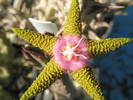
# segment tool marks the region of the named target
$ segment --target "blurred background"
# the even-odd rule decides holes
[[[71,0],[0,0],[0,100],[18,100],[22,94],[28,87],[40,72],[45,65],[49,60],[49,56],[44,52],[32,46],[21,39],[17,35],[11,31],[11,28],[16,27],[37,31],[28,19],[29,18],[34,18],[43,21],[49,21],[55,23],[59,32],[47,33],[53,35],[61,34],[63,25],[65,20],[68,8]],[[84,36],[89,39],[98,40],[111,37],[112,38],[124,37],[133,38],[133,4],[132,0],[79,0],[80,4],[82,20],[82,27]],[[90,62],[97,79],[100,83],[104,94],[107,100],[132,100],[133,96],[133,42],[132,42],[116,50],[103,55],[99,56],[95,58]],[[50,88],[34,97],[30,100],[92,100],[79,85],[68,75],[64,75],[62,79],[57,80]]]

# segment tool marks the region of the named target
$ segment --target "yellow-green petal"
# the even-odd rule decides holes
[[[92,99],[97,100],[105,100],[100,87],[98,82],[96,80],[93,73],[89,67],[85,67],[75,72],[72,72],[71,75],[81,86],[90,96]]]
[[[26,30],[18,28],[14,28],[12,29],[19,37],[20,35],[20,39],[21,38],[28,42],[29,43],[30,43],[35,46],[40,48],[41,49],[42,49],[49,54],[53,53],[52,52],[52,50],[57,40],[57,38],[56,37],[43,34],[37,33],[39,32],[35,32],[28,30]]]
[[[58,64],[55,63],[53,59],[51,59],[49,63],[48,62],[47,66],[45,66],[43,70],[32,84],[27,90],[21,97],[20,100],[29,100],[30,97],[31,99],[31,97],[36,95],[36,94],[45,90],[46,89],[54,82],[62,76],[63,72],[60,68]]]
[[[80,35],[81,33],[81,24],[80,19],[81,15],[80,17],[80,12],[78,0],[72,0],[70,7],[68,11],[66,22],[64,26],[64,30],[63,34],[66,35]]]
[[[89,40],[87,46],[88,44],[88,47],[89,55],[93,57],[103,54],[108,53],[106,52],[112,51],[132,41],[133,41],[133,39],[127,38],[107,38],[109,39],[97,40]]]

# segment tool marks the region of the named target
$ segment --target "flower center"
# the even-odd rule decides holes
[[[69,61],[77,59],[79,57],[83,57],[83,59],[87,59],[87,57],[85,57],[82,53],[81,55],[78,49],[77,49],[80,43],[83,39],[84,38],[81,38],[76,45],[69,44],[68,39],[65,47],[65,49],[64,47],[61,53],[63,54],[64,59],[65,59]]]
[[[59,37],[59,38],[53,50],[53,55],[56,63],[59,64],[63,71],[67,73],[75,71],[81,68],[85,67],[85,66],[88,62],[90,58],[89,54],[88,56],[88,51],[86,43],[86,41],[83,37],[77,36],[71,36],[67,35],[69,36],[65,36]]]

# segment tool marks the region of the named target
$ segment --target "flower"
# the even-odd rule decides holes
[[[86,65],[90,58],[88,55],[88,52],[86,42],[83,38],[76,36],[63,36],[59,38],[53,50],[53,53],[55,61],[61,66],[62,70],[64,70],[64,71],[69,73],[77,70],[81,68]]]
[[[41,34],[37,32],[34,32],[17,28],[13,28],[12,30],[16,33],[22,38],[33,45],[43,50],[52,56],[51,60],[47,63],[47,67],[46,65],[43,70],[32,84],[27,90],[21,97],[20,100],[27,100],[38,93],[43,91],[51,85],[55,80],[59,78],[65,73],[69,73],[81,86],[94,100],[105,100],[104,96],[103,95],[99,84],[96,80],[92,72],[90,67],[88,67],[88,63],[90,59],[101,54],[103,54],[116,49],[125,44],[132,41],[133,39],[125,38],[111,38],[100,40],[87,40],[81,36],[81,31],[80,12],[79,7],[78,0],[72,0],[72,2],[68,12],[67,19],[64,27],[63,36],[56,37],[49,35],[45,34]]]

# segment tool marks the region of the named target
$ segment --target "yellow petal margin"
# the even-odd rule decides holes
[[[49,54],[53,53],[52,52],[52,50],[57,40],[57,38],[56,37],[43,34],[37,33],[39,32],[35,32],[28,30],[26,30],[18,28],[13,28],[12,31],[14,32],[23,39],[29,43],[30,43],[35,46],[40,48],[41,49],[42,49]]]
[[[63,71],[60,69],[59,65],[56,64],[52,58],[49,63],[48,63],[46,67],[45,66],[43,70],[32,84],[27,90],[21,97],[20,100],[29,100],[29,98],[30,98],[38,93],[43,91],[49,87],[53,82],[56,82],[54,81],[58,79],[63,75]]]
[[[66,22],[64,26],[64,30],[63,34],[66,35],[80,35],[81,33],[81,24],[80,19],[81,15],[80,17],[80,12],[78,0],[72,0],[72,2],[68,11]]]
[[[93,100],[105,100],[100,87],[93,74],[93,73],[89,67],[85,67],[75,72],[72,72],[71,75],[81,86],[91,97]]]
[[[129,43],[129,42],[133,41],[133,39],[127,38],[107,38],[109,39],[97,40],[89,40],[87,46],[88,44],[88,47],[89,55],[93,57],[103,54],[108,53],[106,52],[112,51],[124,45],[125,44]]]

